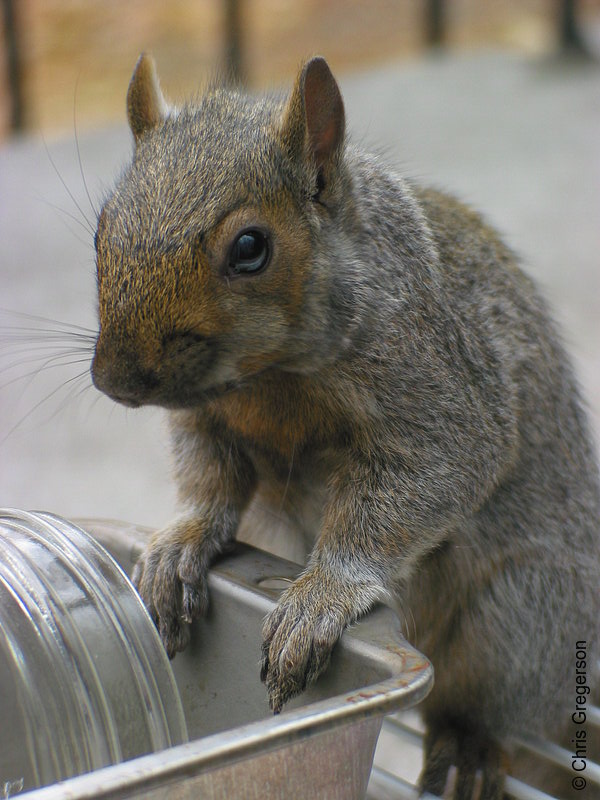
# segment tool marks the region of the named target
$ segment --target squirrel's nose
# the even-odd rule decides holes
[[[94,385],[101,391],[116,401],[128,406],[135,407],[149,402],[159,383],[159,378],[153,370],[145,368],[141,363],[139,356],[133,348],[121,347],[114,349],[108,348],[100,337],[97,343],[95,353],[91,367],[91,374]]]

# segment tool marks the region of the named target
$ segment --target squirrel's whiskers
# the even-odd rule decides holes
[[[92,386],[89,370],[98,334],[97,330],[71,323],[10,309],[0,309],[0,393],[19,383],[22,388],[16,403],[20,409],[15,413],[16,421],[10,420],[7,433],[0,432],[0,444],[15,432],[39,410],[43,408],[53,399],[61,399],[60,403],[52,413],[50,420],[62,411],[67,402],[77,398]],[[67,225],[72,235],[93,250],[98,213],[91,196],[84,170],[79,141],[76,117],[77,85],[73,102],[73,130],[77,163],[84,191],[92,213],[91,219],[60,171],[43,136],[42,141],[48,160],[76,213],[41,198],[43,202],[58,212],[60,217],[76,223],[86,235],[85,240]],[[47,371],[62,373],[60,381],[30,405],[26,399],[37,378]],[[80,368],[74,376],[68,368]],[[20,411],[22,405],[28,406],[25,412]]]
[[[14,385],[19,385],[19,394],[11,400],[14,408],[10,413],[4,410],[4,421],[9,428],[1,434],[0,444],[5,441],[53,399],[60,401],[52,412],[50,418],[44,417],[44,425],[63,410],[67,402],[72,401],[92,387],[89,369],[94,350],[97,331],[73,324],[0,308],[0,395]],[[49,389],[44,389],[42,397],[31,402],[27,399],[33,393],[36,380],[46,372],[55,372],[61,379]],[[39,396],[39,389],[34,393]]]

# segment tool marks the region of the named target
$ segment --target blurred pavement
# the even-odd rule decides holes
[[[600,69],[573,65],[561,70],[556,63],[536,62],[512,54],[488,53],[399,64],[341,79],[351,135],[366,146],[383,152],[399,172],[451,191],[484,212],[522,256],[525,268],[539,281],[555,309],[592,410],[596,432],[600,431]],[[14,379],[35,367],[31,355],[52,355],[51,342],[16,351],[8,341],[11,325],[40,327],[44,325],[0,315],[0,504],[49,510],[68,517],[101,515],[159,527],[170,519],[175,506],[163,412],[156,410],[127,411],[70,378],[86,369],[86,363],[46,370],[27,379]],[[18,141],[0,149],[0,308],[95,328],[93,238],[51,164],[50,158],[86,216],[95,219],[82,182],[74,136],[44,145],[37,139]],[[96,208],[130,153],[129,132],[125,128],[80,135],[81,163]]]

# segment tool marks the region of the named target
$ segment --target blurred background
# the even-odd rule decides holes
[[[119,518],[156,527],[166,524],[176,511],[164,414],[158,409],[125,410],[99,395],[91,385],[88,370],[96,323],[93,233],[98,208],[131,153],[131,138],[125,124],[125,92],[140,50],[154,53],[165,94],[175,102],[193,95],[216,70],[253,90],[289,86],[302,59],[317,52],[326,56],[339,80],[345,100],[350,134],[405,175],[453,192],[485,213],[520,255],[553,306],[576,364],[597,434],[600,415],[600,0],[216,0],[0,0],[0,504],[49,510],[69,517],[94,516]],[[87,329],[92,339],[82,340],[73,324]]]
[[[3,0],[0,94],[0,134],[6,137],[13,128],[49,133],[73,129],[73,107],[81,129],[124,119],[123,93],[137,53],[150,49],[161,66],[162,82],[175,100],[195,92],[205,75],[225,66],[251,87],[288,84],[303,56],[324,53],[337,73],[355,71],[399,59],[407,60],[425,56],[432,47],[444,47],[454,52],[494,47],[535,55],[565,52],[582,54],[589,47],[600,12],[600,0],[169,0],[14,0]]]

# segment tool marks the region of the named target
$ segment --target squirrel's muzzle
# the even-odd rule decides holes
[[[152,396],[159,386],[160,382],[158,375],[154,370],[141,367],[140,361],[135,352],[120,348],[112,353],[102,346],[99,339],[91,367],[92,380],[96,388],[118,402],[131,407],[136,407],[151,401]]]
[[[187,331],[170,333],[152,347],[137,347],[134,340],[123,342],[126,337],[120,336],[117,344],[111,341],[111,337],[100,334],[91,367],[92,380],[96,388],[118,402],[131,407],[150,404],[173,408],[190,406],[200,399],[205,391],[205,379],[210,366],[213,362],[215,349],[212,342],[202,335]]]

